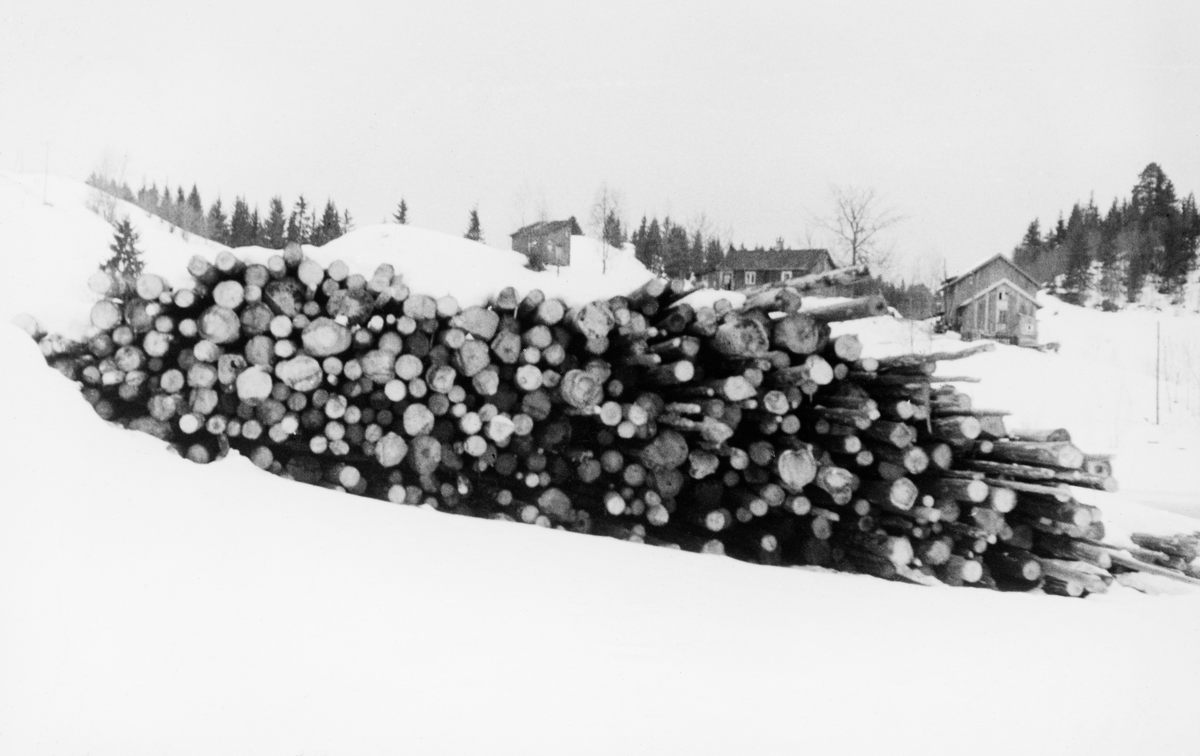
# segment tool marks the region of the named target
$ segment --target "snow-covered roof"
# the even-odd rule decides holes
[[[772,249],[737,249],[730,251],[719,265],[719,269],[736,270],[796,270],[807,271],[814,268],[824,259],[833,268],[833,263],[826,249]]]
[[[943,288],[949,287],[963,279],[967,276],[985,267],[998,259],[1005,262],[1019,273],[1027,278],[1032,285],[1032,290],[1035,291],[1040,288],[1040,282],[1032,275],[1019,266],[1011,259],[1006,255],[1002,253],[997,253],[983,260],[963,273],[947,279],[943,284]]]
[[[555,221],[541,221],[525,226],[510,234],[511,238],[519,235],[542,234],[551,233],[555,231],[566,229],[572,235],[581,235],[582,232],[574,216],[565,220]]]

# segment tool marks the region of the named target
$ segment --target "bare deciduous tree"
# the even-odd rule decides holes
[[[550,211],[548,199],[543,188],[534,188],[526,181],[513,193],[513,206],[515,213],[517,227],[523,227],[532,223],[549,221],[550,217]]]
[[[117,219],[117,198],[107,189],[124,184],[127,161],[127,156],[118,156],[106,149],[91,177],[96,180],[90,190],[86,205],[89,210],[101,216],[110,224],[115,223]]]
[[[598,188],[591,210],[590,224],[593,235],[602,242],[602,273],[606,273],[611,248],[620,248],[624,240],[623,204],[623,198],[620,191],[612,188],[605,182]]]
[[[853,265],[865,263],[876,269],[886,268],[891,258],[893,249],[882,233],[904,219],[889,207],[884,206],[873,188],[861,188],[848,186],[832,185],[830,189],[833,206],[832,215],[818,220],[819,224],[834,235],[849,257],[849,263]]]

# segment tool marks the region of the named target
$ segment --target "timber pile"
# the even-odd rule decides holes
[[[869,359],[853,334],[831,338],[829,323],[881,314],[887,307],[877,296],[801,311],[800,294],[810,287],[859,279],[866,269],[845,269],[752,290],[744,306],[691,306],[684,283],[653,280],[628,295],[571,308],[540,293],[502,289],[487,306],[462,306],[453,298],[415,294],[387,263],[366,276],[336,262],[323,268],[294,245],[262,265],[245,263],[229,252],[188,264],[195,283],[175,291],[153,273],[125,283],[98,271],[89,282],[100,298],[91,311],[93,335],[81,344],[42,336],[47,361],[76,381],[100,417],[161,438],[194,463],[208,463],[235,449],[264,470],[294,480],[403,504],[594,534],[776,565],[817,565],[921,583],[937,582],[1078,596],[1105,591],[1114,570],[1171,570],[1177,567],[1106,546],[1099,511],[1074,499],[1071,486],[1114,490],[1108,461],[1083,455],[1063,431],[1009,433],[1002,412],[975,408],[952,384],[971,379],[936,376],[936,364],[978,351]]]

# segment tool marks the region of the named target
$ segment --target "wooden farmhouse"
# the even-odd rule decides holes
[[[715,270],[704,277],[709,286],[721,289],[734,290],[766,283],[780,282],[796,277],[832,270],[836,266],[826,249],[785,249],[780,246],[772,249],[734,250],[729,252]]]
[[[582,235],[582,230],[573,216],[566,220],[556,221],[543,221],[526,226],[511,234],[512,243],[511,248],[527,256],[540,255],[546,265],[570,266],[571,235]]]
[[[1037,345],[1036,295],[1039,285],[1037,280],[1002,254],[998,254],[958,276],[947,280],[941,289],[943,322],[948,328],[958,331],[965,339],[990,338],[1027,346]]]

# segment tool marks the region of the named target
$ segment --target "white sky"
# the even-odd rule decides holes
[[[330,196],[362,225],[383,220],[403,194],[415,224],[460,234],[477,202],[487,241],[498,246],[544,202],[553,216],[584,218],[602,181],[621,191],[630,223],[644,212],[691,222],[701,213],[745,245],[806,242],[812,216],[827,213],[830,183],[871,186],[907,219],[894,232],[901,275],[920,257],[945,257],[951,270],[1015,245],[1032,217],[1048,223],[1092,191],[1101,207],[1128,191],[1147,162],[1158,161],[1182,192],[1200,188],[1200,3],[846,3],[597,2],[574,8],[557,2],[179,3],[155,2],[13,2],[0,5],[0,169],[41,172],[48,147],[50,172],[83,178],[111,155],[135,190],[142,180],[198,185],[205,203],[241,194],[262,209],[276,192],[290,205],[301,191],[320,205]]]

